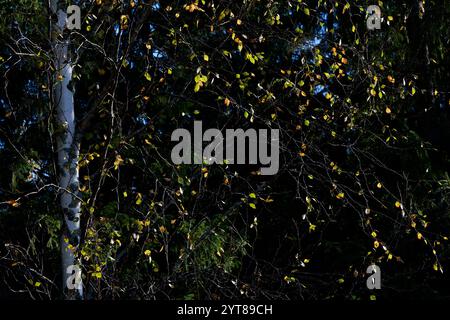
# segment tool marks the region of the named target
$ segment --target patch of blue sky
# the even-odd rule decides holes
[[[136,121],[144,125],[147,125],[148,124],[150,120],[146,114],[141,114],[136,117]]]
[[[158,49],[153,49],[152,54],[154,58],[159,59],[165,59],[167,58],[167,54],[164,52]]]
[[[114,26],[114,32],[116,36],[119,35],[120,31],[120,26],[117,22]]]
[[[39,94],[38,86],[37,85],[34,81],[30,80],[29,79],[25,85],[25,86],[24,90],[27,95],[32,96],[38,96]]]
[[[154,3],[153,1],[152,8],[154,11],[158,11],[161,7],[160,3],[156,1]],[[137,0],[133,0],[136,2],[137,2]]]
[[[302,52],[310,51],[323,43],[323,39],[325,38],[328,31],[326,22],[328,18],[328,14],[323,12],[319,15],[319,19],[322,24],[314,31],[314,35],[307,39],[294,51],[293,55],[293,59],[296,60],[300,57]],[[303,30],[304,28],[302,24],[298,24],[297,27]],[[335,29],[339,26],[335,23],[332,27]]]
[[[315,86],[313,91],[315,96],[316,95],[317,95],[321,93],[325,88],[324,86],[319,84],[320,85],[317,85]]]

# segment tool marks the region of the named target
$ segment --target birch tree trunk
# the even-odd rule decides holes
[[[74,108],[74,97],[71,85],[72,75],[72,68],[69,48],[70,40],[65,32],[67,17],[67,3],[63,0],[50,0],[50,4],[52,16],[52,43],[55,59],[55,83],[53,95],[54,103],[57,114],[57,150],[59,174],[59,179],[58,183],[61,191],[60,198],[60,204],[64,219],[61,241],[62,283],[65,299],[83,299],[83,289],[81,281],[81,269],[77,267],[76,255],[80,240],[80,208],[81,204],[79,196],[79,171],[78,167],[79,149],[79,142],[76,138],[76,124]],[[70,274],[75,271],[74,275]]]

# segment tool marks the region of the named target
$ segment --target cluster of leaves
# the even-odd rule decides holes
[[[82,30],[71,32],[77,119],[82,136],[80,161],[83,233],[79,255],[83,265],[87,298],[286,298],[323,299],[327,298],[368,299],[371,294],[365,286],[365,269],[373,262],[383,269],[383,297],[434,295],[448,295],[448,263],[449,197],[448,156],[449,72],[449,35],[438,30],[448,30],[450,6],[442,1],[415,1],[412,7],[405,1],[378,1],[384,17],[382,30],[367,31],[366,22],[368,1],[321,1],[283,0],[103,1],[78,1],[84,13]],[[0,96],[0,155],[3,171],[0,176],[0,233],[7,259],[0,260],[0,268],[7,270],[4,281],[12,288],[43,297],[57,295],[59,269],[56,244],[60,227],[54,159],[54,107],[50,97],[53,68],[49,45],[44,34],[45,18],[39,28],[17,19],[18,26],[2,23],[1,37],[7,45],[0,48],[2,81]],[[173,165],[170,159],[172,130],[182,127],[192,129],[193,120],[201,120],[206,128],[272,128],[280,130],[280,170],[275,176],[261,176],[257,165]],[[40,248],[21,255],[28,248]]]

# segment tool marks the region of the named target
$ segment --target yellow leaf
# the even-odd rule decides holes
[[[371,234],[372,237],[375,238],[376,238],[377,234],[374,230]]]
[[[256,209],[256,205],[254,203],[250,203],[249,205],[252,209]]]
[[[151,75],[147,72],[144,73],[145,78],[149,81],[153,80],[152,79]]]
[[[140,205],[142,202],[142,194],[140,193],[137,194],[136,203],[135,201],[136,205]]]
[[[419,231],[417,234],[417,238],[418,240],[422,239],[422,235]]]
[[[304,8],[304,10],[303,10],[306,15],[309,16],[310,14],[309,8]]]
[[[116,171],[119,167],[124,161],[121,157],[120,155],[117,155],[114,162],[114,168]]]
[[[348,3],[347,2],[343,9],[342,13],[346,13],[344,12],[350,8],[350,4]]]
[[[205,53],[203,57],[204,61],[209,61],[209,56],[206,54]]]
[[[14,207],[18,207],[20,205],[19,202],[18,202],[15,200],[9,200],[11,201],[7,201],[7,203]]]
[[[120,18],[120,22],[122,30],[123,29],[127,29],[128,25],[128,17],[127,15],[122,15]]]
[[[345,196],[345,194],[341,192],[342,193],[338,193],[336,196],[337,199],[343,199]]]
[[[398,201],[395,202],[395,207],[398,208],[402,207],[401,206],[401,203]]]
[[[255,193],[251,193],[250,192],[249,197],[255,199],[256,197]]]
[[[218,20],[219,22],[225,18],[227,14],[227,11],[225,10],[223,10],[220,14],[218,18]]]
[[[150,256],[151,254],[151,250],[147,249],[147,251],[146,249],[144,253],[146,256]]]

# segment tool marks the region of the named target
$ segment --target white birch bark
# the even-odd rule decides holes
[[[73,90],[70,85],[72,78],[72,68],[69,47],[69,40],[65,35],[67,16],[67,5],[65,0],[51,0],[51,10],[53,15],[52,42],[55,58],[55,69],[54,103],[57,114],[57,150],[59,174],[59,179],[58,183],[61,190],[60,199],[60,204],[64,217],[63,232],[61,238],[62,284],[66,299],[83,299],[83,287],[81,282],[76,283],[81,280],[80,273],[76,277],[66,272],[74,270],[73,266],[78,264],[76,260],[76,254],[80,239],[80,209],[81,203],[78,196],[79,180],[78,160],[79,156],[79,142],[76,138],[76,125]]]

